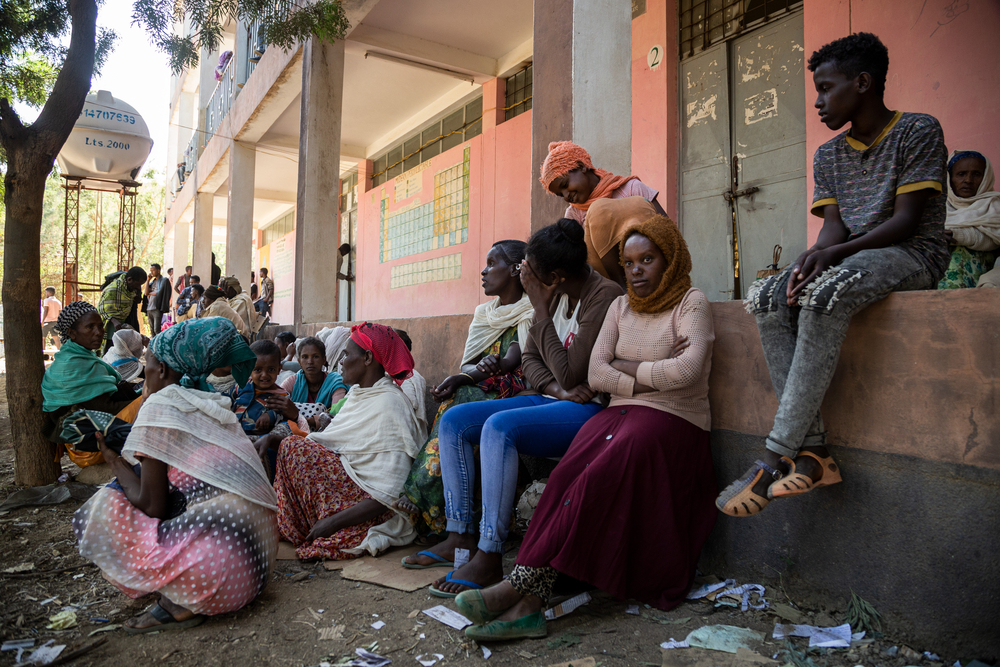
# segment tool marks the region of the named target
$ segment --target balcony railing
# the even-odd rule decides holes
[[[215,134],[223,119],[229,112],[232,103],[239,89],[235,84],[235,65],[232,57],[227,64],[206,108],[206,125],[203,146],[207,144]]]
[[[240,87],[249,78],[266,49],[266,44],[262,29],[262,22],[258,21],[247,26],[247,38],[244,51],[247,60],[246,73],[244,80],[240,82]]]
[[[169,179],[169,189],[171,197],[169,198],[168,209],[176,198],[177,193],[181,191],[194,170],[195,164],[199,156],[201,146],[198,140],[199,132],[194,132],[182,157],[178,162],[174,172]]]

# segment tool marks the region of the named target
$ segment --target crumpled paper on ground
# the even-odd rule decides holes
[[[852,634],[850,625],[845,623],[839,626],[822,628],[814,626],[806,625],[776,624],[773,633],[773,639],[784,639],[788,637],[798,637],[809,638],[809,647],[842,648],[851,646]]]
[[[751,650],[751,644],[762,642],[764,638],[763,634],[744,628],[726,625],[712,625],[699,628],[691,632],[685,640],[690,647],[697,647],[726,652],[735,654],[741,646]]]

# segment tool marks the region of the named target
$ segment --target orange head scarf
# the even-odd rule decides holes
[[[587,215],[587,224],[585,228],[585,238],[588,254],[588,263],[601,275],[609,279],[602,259],[609,251],[618,246],[628,231],[657,214],[655,208],[640,195],[621,199],[603,199],[595,202]]]
[[[692,262],[688,247],[675,223],[668,216],[657,215],[630,229],[621,240],[620,253],[623,258],[625,244],[630,236],[640,234],[650,239],[662,251],[667,263],[667,267],[657,288],[648,297],[640,297],[633,292],[631,285],[628,286],[629,305],[633,311],[641,313],[660,313],[677,306],[692,286],[691,276]]]
[[[590,208],[591,204],[599,199],[609,197],[614,191],[636,176],[623,177],[615,175],[603,169],[596,169],[588,152],[580,146],[570,141],[551,142],[548,147],[549,152],[541,167],[540,181],[547,190],[552,181],[565,175],[575,169],[582,169],[594,171],[600,179],[599,183],[594,188],[588,200],[582,204],[572,203],[570,205],[585,212]]]

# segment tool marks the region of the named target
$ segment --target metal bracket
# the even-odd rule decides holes
[[[748,188],[734,192],[730,189],[721,194],[727,202],[731,202],[737,198],[750,195],[757,192],[761,189],[757,186],[753,186]]]

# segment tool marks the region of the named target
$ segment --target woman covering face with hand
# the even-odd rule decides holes
[[[624,599],[632,598],[666,610],[682,602],[691,585],[700,551],[715,521],[715,484],[709,440],[710,421],[708,387],[714,331],[708,302],[703,293],[690,287],[691,259],[677,227],[665,216],[656,216],[633,229],[620,244],[621,263],[628,281],[628,294],[615,300],[609,309],[589,363],[589,384],[593,389],[611,394],[610,406],[585,423],[548,481],[509,579],[484,591],[470,590],[457,597],[458,610],[476,623],[465,634],[479,641],[545,636],[547,623],[542,615],[558,571]]]

